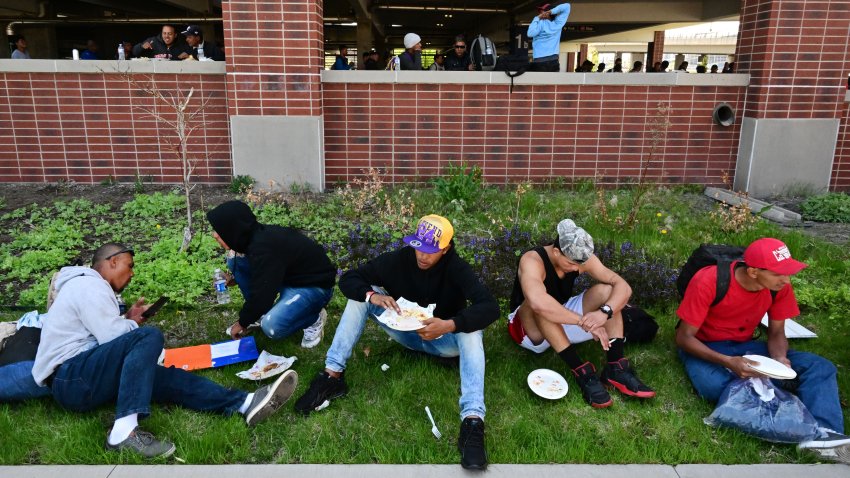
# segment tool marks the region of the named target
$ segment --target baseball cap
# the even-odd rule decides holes
[[[583,228],[579,227],[571,219],[564,219],[559,223],[557,227],[559,247],[563,254],[576,263],[582,264],[588,260],[593,254],[594,250],[594,246],[592,238]]]
[[[202,35],[200,27],[197,25],[188,25],[185,31],[181,32],[181,34],[186,35],[200,36]]]
[[[538,6],[537,9],[540,12],[546,11],[550,9],[551,5],[549,3],[545,3]]]
[[[419,221],[416,233],[404,237],[403,241],[415,249],[428,254],[433,254],[448,246],[453,236],[453,227],[450,222],[446,218],[436,215],[428,215],[421,218]]]
[[[762,238],[755,241],[748,246],[744,253],[744,261],[747,266],[766,270],[783,275],[792,275],[797,273],[807,267],[807,264],[793,259],[787,246],[780,240],[773,238]]]

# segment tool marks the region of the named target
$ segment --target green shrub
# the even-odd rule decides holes
[[[249,175],[237,175],[233,177],[233,178],[229,187],[230,192],[237,194],[244,194],[252,188],[256,182],[254,178]]]
[[[477,164],[470,167],[463,163],[459,165],[449,164],[446,168],[442,177],[438,177],[433,179],[435,190],[440,199],[445,203],[457,202],[466,205],[470,205],[481,196],[483,188],[483,172]]]
[[[804,219],[825,222],[829,222],[846,223],[850,222],[850,196],[844,193],[828,193],[823,195],[810,197],[800,204]]]

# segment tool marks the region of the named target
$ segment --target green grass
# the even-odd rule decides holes
[[[572,379],[568,396],[552,402],[533,395],[526,385],[526,374],[537,368],[551,368],[566,375],[565,365],[552,353],[535,355],[516,346],[506,332],[504,299],[502,317],[485,331],[487,430],[487,447],[492,463],[812,463],[815,459],[792,446],[767,443],[731,430],[712,428],[701,422],[714,408],[694,395],[673,346],[675,303],[661,304],[652,309],[662,328],[652,344],[627,346],[626,351],[642,378],[659,392],[655,400],[641,401],[615,395],[612,408],[598,411],[585,404]],[[305,418],[294,412],[291,402],[268,421],[248,430],[237,416],[228,418],[157,405],[144,427],[177,443],[177,456],[189,463],[457,463],[459,369],[405,351],[370,322],[345,372],[351,391],[325,410]],[[594,191],[576,192],[554,188],[528,191],[517,204],[514,189],[485,188],[480,199],[460,212],[436,201],[434,190],[414,191],[415,209],[407,220],[411,225],[419,215],[431,212],[448,214],[459,234],[496,235],[496,226],[517,223],[534,237],[549,238],[558,220],[571,216],[601,243],[630,241],[672,264],[679,264],[700,241],[744,244],[765,234],[783,238],[798,258],[818,264],[806,271],[814,304],[822,284],[847,282],[850,259],[845,249],[762,222],[754,230],[725,235],[708,217],[709,210],[698,196],[675,189],[652,194],[635,230],[624,230],[598,213]],[[63,411],[49,398],[17,404],[0,404],[0,465],[143,463],[134,456],[103,451],[103,444],[114,410],[106,406],[86,415]],[[225,327],[235,320],[241,299],[235,291],[233,304],[221,307],[202,300],[194,306],[168,306],[151,322],[165,331],[168,348],[222,340]],[[820,339],[791,342],[794,348],[814,351],[833,361],[839,367],[839,388],[843,398],[850,394],[850,331],[842,324],[847,304],[836,299],[822,307],[804,307],[802,323],[820,334]],[[345,301],[338,289],[329,308],[329,321],[323,342],[313,350],[300,349],[300,334],[276,343],[256,335],[259,348],[277,355],[298,356],[294,366],[301,378],[296,396],[304,392],[313,376],[323,368],[323,360]],[[348,219],[345,207],[324,196],[318,203],[293,204],[285,220],[309,225],[313,237],[337,233],[330,224]],[[257,385],[234,376],[249,364],[239,364],[198,373],[224,385],[250,390]],[[627,211],[629,191],[608,191],[606,200],[618,197],[609,219]],[[604,355],[596,343],[580,345],[580,354],[598,364]],[[444,438],[435,440],[423,409],[429,405]],[[81,228],[90,236],[98,225],[83,218]],[[15,320],[20,313],[0,312],[0,320]],[[164,218],[147,217],[149,224],[168,223]],[[659,231],[671,222],[673,227],[665,235]],[[13,246],[0,244],[6,254]],[[385,363],[391,367],[384,373],[380,367]],[[122,229],[112,235],[130,234]]]

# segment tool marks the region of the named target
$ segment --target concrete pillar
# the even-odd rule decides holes
[[[672,66],[674,70],[679,70],[678,69],[681,64],[681,63],[685,61],[685,55],[683,54],[677,54],[674,59],[673,65],[670,66]]]
[[[371,21],[368,17],[362,16],[357,16],[357,23],[356,37],[357,59],[356,61],[358,70],[363,70],[365,67],[362,56],[364,52],[371,50],[375,46],[374,36],[374,32]]]
[[[734,188],[760,197],[786,192],[791,189],[825,190],[836,173],[843,169],[832,166],[850,162],[846,148],[836,149],[841,129],[843,141],[848,133],[840,124],[844,117],[846,85],[850,52],[846,48],[847,26],[850,22],[850,1],[793,3],[793,7],[781,0],[742,0],[735,72],[750,74],[750,80],[743,112],[734,112],[742,121]],[[775,68],[780,64],[794,66],[787,68]]]
[[[307,185],[315,190],[324,189],[324,158],[321,77],[323,62],[323,31],[322,2],[318,0],[289,0],[282,2],[243,0],[230,0],[222,3],[225,44],[227,49],[226,84],[231,133],[234,174],[249,174],[263,186],[272,181],[279,187],[287,187],[295,183],[302,187]]]
[[[574,72],[576,67],[576,57],[577,53],[573,52],[569,52],[568,54],[567,52],[567,57],[565,71],[568,72]]]
[[[577,64],[580,65],[587,59],[588,59],[588,53],[589,48],[588,44],[584,43],[582,43],[581,45],[580,43],[579,55],[577,60]]]

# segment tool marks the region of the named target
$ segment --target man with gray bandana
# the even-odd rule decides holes
[[[631,289],[624,279],[603,265],[595,255],[592,237],[570,219],[565,219],[557,225],[558,238],[551,244],[535,248],[523,254],[519,263],[510,305],[512,312],[508,318],[508,331],[517,344],[536,353],[542,353],[551,346],[560,358],[565,361],[576,379],[586,402],[595,408],[608,408],[613,402],[603,384],[614,388],[625,395],[640,398],[652,398],[656,393],[638,379],[623,351],[624,337],[622,311],[631,295]],[[607,364],[600,379],[593,364],[580,359],[572,344],[592,340],[599,342],[607,354]],[[575,281],[582,273],[587,273],[597,284],[576,295],[572,295]]]

